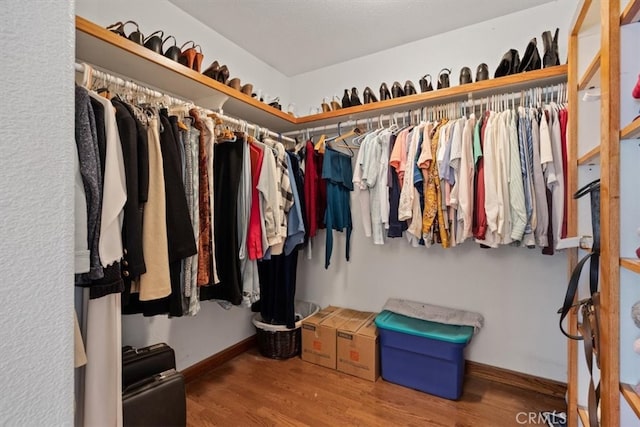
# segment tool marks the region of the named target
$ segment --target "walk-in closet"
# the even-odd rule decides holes
[[[2,8],[5,99],[0,130],[5,152],[0,161],[1,268],[6,298],[1,336],[5,378],[0,414],[4,424],[26,426],[388,426],[505,426],[640,427],[640,144],[640,0],[407,1],[112,0],[42,1],[30,5],[15,1]]]

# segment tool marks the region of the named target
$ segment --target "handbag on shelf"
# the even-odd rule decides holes
[[[572,197],[577,199],[589,194],[590,198],[591,218],[593,234],[593,245],[591,251],[580,260],[572,272],[562,308],[558,312],[560,316],[559,326],[563,334],[571,339],[583,341],[586,362],[590,374],[588,396],[589,427],[599,427],[597,412],[600,397],[600,384],[595,385],[593,378],[593,364],[599,367],[599,355],[600,345],[599,336],[600,314],[600,294],[598,290],[600,250],[600,180],[597,179],[578,190]],[[577,292],[582,269],[589,260],[589,296],[574,303]],[[582,322],[578,321],[577,328],[580,335],[573,335],[566,331],[562,322],[573,309],[578,310],[582,317]]]

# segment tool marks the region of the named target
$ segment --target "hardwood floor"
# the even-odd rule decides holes
[[[546,424],[528,421],[530,412],[565,410],[564,400],[479,378],[466,378],[462,398],[456,402],[440,398],[387,382],[381,379],[374,383],[305,362],[298,358],[281,361],[263,358],[256,349],[252,349],[197,379],[187,385],[187,417],[189,426],[348,426],[468,426],[495,427]]]

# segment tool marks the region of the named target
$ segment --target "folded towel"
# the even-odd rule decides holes
[[[484,323],[484,319],[481,314],[462,310],[449,308],[406,300],[393,298],[389,298],[382,309],[414,318],[451,325],[474,326],[474,334],[478,332],[482,327]]]

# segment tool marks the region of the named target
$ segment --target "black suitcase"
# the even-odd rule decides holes
[[[123,390],[129,386],[140,381],[169,370],[176,368],[175,357],[175,351],[165,343],[161,343],[138,349],[128,346],[122,348],[122,384]]]
[[[186,396],[184,378],[180,373],[175,370],[175,351],[166,344],[161,343],[138,349],[128,346],[122,348],[123,420],[123,427],[161,426],[182,427],[186,426]]]
[[[123,427],[155,427],[159,426],[174,427],[186,427],[186,404],[184,376],[173,369],[149,377],[131,385],[123,393]]]

